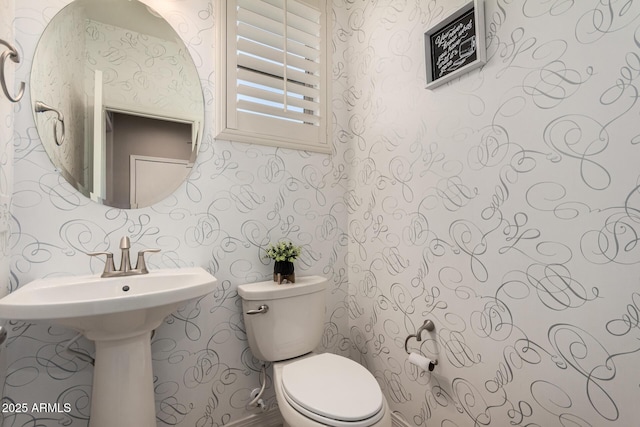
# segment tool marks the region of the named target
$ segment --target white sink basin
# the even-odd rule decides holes
[[[75,329],[96,342],[95,362],[90,427],[156,427],[150,342],[151,331],[160,325],[163,319],[189,300],[202,296],[214,290],[217,279],[202,268],[193,268],[152,270],[148,274],[106,278],[95,276],[78,276],[47,278],[30,282],[0,300],[0,318],[12,320],[43,320]]]
[[[119,277],[103,278],[95,275],[83,276],[55,277],[35,280],[23,286],[0,300],[0,318],[18,320],[50,320],[119,313],[181,303],[213,291],[217,280],[201,267],[192,268],[151,270],[148,274]]]

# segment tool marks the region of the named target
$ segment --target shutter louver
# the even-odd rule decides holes
[[[319,68],[320,50],[320,13],[293,0],[239,0],[237,12],[237,65],[238,79],[237,96],[238,110],[246,113],[264,115],[304,124],[318,125],[320,112]]]
[[[328,109],[326,97],[327,70],[326,59],[326,12],[322,11],[326,0],[238,0],[227,2],[228,11],[227,26],[226,103],[225,130],[232,136],[245,132],[260,135],[271,140],[276,146],[281,139],[284,146],[295,146],[300,141],[301,148],[327,152],[327,115]]]

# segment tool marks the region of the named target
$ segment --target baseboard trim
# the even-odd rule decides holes
[[[225,425],[225,427],[275,427],[282,426],[283,420],[281,415],[278,409],[274,408],[267,411],[263,413],[252,415],[248,417],[233,422]]]
[[[411,427],[407,422],[400,418],[400,415],[396,412],[392,412],[391,415],[392,427]]]

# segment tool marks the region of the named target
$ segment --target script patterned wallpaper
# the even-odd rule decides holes
[[[203,265],[221,280],[217,291],[175,314],[157,332],[153,342],[159,425],[216,426],[244,417],[248,391],[258,384],[257,364],[247,349],[235,287],[240,283],[265,279],[271,267],[260,258],[259,246],[285,235],[306,245],[298,270],[332,277],[323,347],[359,360],[375,374],[397,416],[414,426],[534,425],[545,426],[632,426],[639,415],[637,371],[640,297],[638,291],[640,180],[637,164],[639,145],[637,93],[640,73],[640,4],[619,0],[486,0],[488,65],[433,91],[425,90],[422,32],[461,2],[438,0],[380,1],[334,0],[334,152],[331,157],[212,140],[213,34],[209,0],[149,1],[172,23],[190,47],[205,89],[207,116],[204,147],[192,177],[171,199],[147,209],[124,211],[94,205],[72,190],[54,171],[39,142],[25,98],[15,117],[15,187],[12,228],[12,289],[43,275],[98,272],[102,263],[87,259],[83,252],[116,248],[120,235],[130,234],[135,247],[160,246],[164,251],[149,258],[152,268]],[[5,400],[73,403],[70,414],[23,414],[10,416],[7,425],[86,426],[92,367],[61,350],[71,331],[37,324],[11,323]],[[30,57],[45,22],[68,1],[16,0],[16,37],[27,61],[18,68],[19,78],[28,78]],[[404,340],[426,317],[433,320],[437,329],[410,347],[440,361],[433,374],[420,373],[405,360]],[[78,349],[92,353],[92,344],[80,339]]]
[[[148,257],[149,268],[203,266],[219,279],[217,290],[174,313],[157,329],[152,341],[158,425],[217,426],[248,416],[252,411],[245,409],[251,390],[259,385],[260,364],[248,350],[236,285],[268,279],[273,268],[262,251],[270,241],[286,238],[304,246],[301,257],[296,263],[297,275],[319,274],[328,277],[327,314],[322,350],[348,354],[347,314],[342,302],[347,296],[346,260],[346,210],[343,201],[345,173],[325,155],[213,140],[214,31],[211,1],[205,0],[145,1],[168,20],[185,41],[196,64],[204,90],[206,113],[203,145],[190,179],[169,199],[145,209],[122,210],[96,205],[72,189],[54,170],[37,135],[27,94],[16,117],[15,172],[11,249],[12,290],[36,278],[55,275],[101,273],[103,263],[84,254],[93,251],[117,251],[120,236],[130,235],[134,252],[144,247],[158,247],[163,251]],[[69,413],[7,413],[4,427],[28,425],[86,427],[89,419],[92,365],[64,351],[64,344],[74,336],[73,331],[44,324],[12,321],[9,327],[7,383],[3,402],[46,403],[72,404]],[[17,70],[21,78],[29,80],[30,63],[39,36],[48,21],[69,0],[21,0],[15,2],[16,37],[26,60]],[[81,338],[71,347],[93,355],[93,343]],[[271,386],[265,397],[268,408],[276,404]]]
[[[13,136],[14,106],[4,94],[0,92],[0,279],[0,297],[9,293],[10,262],[9,231],[10,206],[13,177]],[[13,21],[13,4],[8,0],[0,0],[0,39],[15,45],[12,21]],[[7,367],[6,344],[1,344],[0,349],[0,389],[4,390]],[[14,79],[13,64],[10,60],[5,72],[6,82],[11,95],[15,97],[18,92],[12,90],[19,87],[19,82],[16,86]],[[0,425],[2,425],[4,417],[0,412]],[[0,325],[5,326],[6,322],[0,319]],[[1,45],[0,50],[5,48]]]
[[[347,10],[334,30],[349,41],[349,49],[336,67],[346,68],[338,101],[351,113],[346,131],[354,139],[344,159],[351,178],[348,195],[350,255],[349,276],[349,307],[352,356],[374,372],[392,406],[410,426],[631,426],[640,418],[638,381],[640,285],[640,139],[638,93],[640,86],[640,2],[608,0],[486,0],[487,65],[433,91],[425,89],[422,32],[462,3],[450,1],[350,1],[337,2]],[[419,373],[407,360],[403,341],[426,319],[433,319],[436,329],[420,342],[410,341],[410,349],[440,360],[432,374]]]
[[[9,237],[9,231],[8,226],[10,214],[10,204],[13,181],[13,164],[12,160],[13,154],[14,104],[0,92],[0,278],[0,296],[6,295],[9,290],[8,277],[9,279],[10,252],[8,243]],[[13,18],[13,8],[8,0],[0,0],[0,39],[5,41],[15,46],[12,22]],[[13,97],[17,96],[20,84],[14,81],[14,65],[13,61],[8,61],[5,72],[7,87]],[[4,51],[5,47],[0,45],[0,51]]]

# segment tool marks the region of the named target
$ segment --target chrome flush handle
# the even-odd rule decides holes
[[[258,309],[254,310],[250,310],[246,312],[247,315],[251,315],[262,314],[266,313],[269,311],[269,307],[265,304],[258,306]]]

